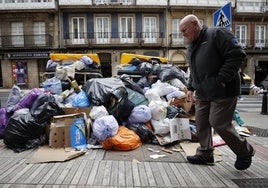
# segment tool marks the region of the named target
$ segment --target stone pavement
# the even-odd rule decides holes
[[[6,147],[0,138],[0,187],[56,187],[78,187],[83,188],[90,187],[133,187],[137,188],[146,187],[219,187],[268,187],[268,137],[259,135],[261,134],[255,130],[262,132],[267,131],[268,123],[268,115],[263,115],[258,112],[243,112],[238,112],[245,123],[244,126],[249,127],[253,130],[253,135],[247,138],[250,143],[255,147],[256,151],[252,165],[249,169],[242,171],[236,170],[233,165],[235,161],[236,157],[230,149],[224,145],[216,148],[221,155],[223,161],[217,162],[214,166],[194,165],[184,162],[169,162],[161,161],[143,162],[133,159],[120,161],[116,160],[105,160],[105,158],[103,150],[90,150],[84,155],[65,162],[56,162],[32,164],[27,163],[28,159],[35,153],[35,150],[29,150],[19,153],[15,153]]]
[[[34,150],[30,150],[20,153],[15,153],[5,147],[2,140],[0,140],[0,187],[82,187],[150,187],[242,187],[267,187],[268,167],[268,137],[253,136],[248,137],[248,141],[255,147],[256,151],[252,165],[249,169],[242,171],[236,170],[233,165],[235,161],[236,157],[227,146],[220,146],[216,149],[221,153],[222,161],[217,163],[213,166],[193,165],[186,162],[166,162],[162,161],[154,162],[140,162],[134,159],[121,161],[115,160],[104,160],[104,154],[103,150],[91,150],[84,155],[65,162],[55,162],[35,164],[27,164],[27,160],[33,155]],[[249,113],[241,112],[240,114],[245,124],[250,124],[258,128],[259,125],[267,124],[267,116],[260,116],[255,113]]]

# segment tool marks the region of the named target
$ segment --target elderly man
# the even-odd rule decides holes
[[[238,44],[237,40],[229,30],[224,28],[210,28],[203,26],[195,15],[187,15],[180,21],[179,29],[188,43],[187,52],[187,59],[190,69],[190,74],[187,97],[189,101],[195,102],[195,116],[199,141],[200,145],[197,149],[195,156],[187,156],[187,160],[193,164],[214,164],[212,137],[212,126],[230,148],[237,156],[234,166],[239,170],[244,170],[250,167],[255,151],[245,138],[239,135],[232,124],[233,115],[236,107],[238,95],[240,94],[240,79],[238,71],[246,56],[245,52]]]

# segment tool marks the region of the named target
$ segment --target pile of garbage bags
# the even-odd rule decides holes
[[[46,142],[44,138],[46,128],[50,123],[53,116],[64,114],[63,108],[67,107],[86,108],[92,109],[88,115],[92,122],[91,127],[91,135],[88,144],[96,143],[102,145],[104,149],[129,150],[137,148],[143,143],[147,143],[160,144],[159,137],[164,138],[167,136],[166,143],[170,143],[167,138],[170,136],[171,120],[177,118],[188,118],[193,116],[193,105],[185,99],[187,90],[185,85],[187,80],[186,74],[177,67],[171,65],[157,71],[157,78],[145,87],[132,80],[132,77],[126,74],[108,78],[90,78],[85,84],[77,87],[73,85],[71,80],[67,88],[63,89],[63,84],[55,77],[52,84],[56,87],[34,88],[24,95],[18,86],[14,85],[9,96],[6,107],[0,109],[0,136],[4,139],[4,143],[10,148],[18,152],[33,148]],[[153,67],[142,63],[139,67],[146,69],[142,76],[147,77],[152,71]],[[186,132],[190,132],[190,126],[188,125]],[[188,135],[185,139],[192,139]]]

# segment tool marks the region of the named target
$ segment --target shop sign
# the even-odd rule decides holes
[[[49,58],[50,54],[50,52],[19,52],[15,53],[6,53],[6,58],[11,59],[26,59],[30,58],[37,59]]]

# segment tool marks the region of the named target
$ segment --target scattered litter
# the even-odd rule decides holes
[[[150,155],[150,158],[154,159],[163,158],[161,157],[166,157],[166,155],[153,154],[155,155]]]
[[[100,149],[104,147],[101,145],[95,145],[87,144],[87,148],[90,149]]]
[[[173,152],[170,150],[163,147],[162,146],[161,150],[168,153],[172,154]]]
[[[183,150],[178,148],[173,148],[170,150],[177,152],[183,152]]]
[[[148,150],[152,152],[159,153],[160,151],[161,150],[156,150],[152,148],[148,148]]]
[[[138,161],[140,160],[134,159],[133,158],[132,163],[135,163],[140,164],[142,162]]]

